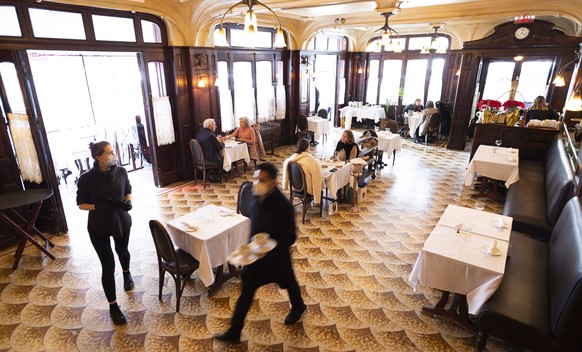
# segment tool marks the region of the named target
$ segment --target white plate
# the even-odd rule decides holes
[[[495,248],[494,249],[491,254],[488,253],[489,245],[482,245],[480,248],[480,250],[484,253],[488,255],[494,256],[498,256],[502,254],[502,250],[499,247]]]
[[[249,255],[245,256],[241,255],[239,251],[237,250],[229,255],[226,260],[231,264],[235,265],[236,266],[241,265],[243,266],[252,264],[254,262],[260,258],[257,254],[251,253]]]
[[[255,242],[254,241],[250,243],[253,247],[252,252],[260,254],[263,254],[268,252],[275,248],[277,244],[277,241],[273,239],[269,239],[266,243],[262,245],[262,246]]]

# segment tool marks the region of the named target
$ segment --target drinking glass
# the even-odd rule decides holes
[[[502,140],[499,139],[495,141],[496,146],[499,147],[502,145]]]
[[[484,203],[480,201],[477,201],[474,203],[474,207],[478,212],[476,217],[479,218],[480,216],[480,212],[485,209],[485,205]]]

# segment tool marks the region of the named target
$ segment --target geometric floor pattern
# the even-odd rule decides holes
[[[335,215],[319,217],[319,209],[310,209],[303,225],[297,212],[298,238],[292,249],[294,269],[308,308],[300,322],[292,326],[283,325],[283,319],[289,308],[287,293],[272,283],[259,289],[246,320],[240,344],[233,346],[214,341],[211,336],[226,329],[241,287],[237,277],[228,281],[211,298],[195,272],[183,295],[180,312],[176,313],[173,281],[166,278],[162,301],[158,300],[156,254],[147,223],[151,219],[159,219],[163,223],[204,205],[215,204],[235,209],[238,186],[244,180],[253,178],[250,171],[223,184],[212,184],[203,189],[200,184],[186,183],[161,189],[137,181],[138,173],[131,173],[134,200],[132,236],[130,241],[131,269],[136,285],[132,292],[123,292],[120,266],[116,267],[118,301],[128,320],[128,325],[116,327],[111,322],[100,281],[100,265],[86,233],[86,213],[69,204],[66,210],[70,233],[53,237],[55,261],[42,256],[36,248],[28,246],[17,270],[12,270],[14,249],[4,252],[0,259],[0,351],[322,351],[474,351],[475,337],[453,324],[420,314],[420,306],[435,303],[440,296],[439,292],[419,285],[415,293],[407,280],[420,249],[449,203],[471,207],[474,202],[470,197],[474,190],[463,186],[463,176],[470,153],[416,144],[403,139],[403,148],[392,167],[392,160],[367,187],[367,197],[360,204],[359,213],[350,213],[346,204]],[[285,147],[265,159],[279,166],[294,148]],[[487,351],[516,351],[502,342],[489,339]],[[485,199],[486,211],[501,213],[503,204]],[[318,146],[315,153],[324,154],[334,145]]]

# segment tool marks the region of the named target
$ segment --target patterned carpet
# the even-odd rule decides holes
[[[287,292],[271,284],[259,290],[247,318],[241,344],[233,346],[214,341],[212,336],[228,327],[229,318],[240,291],[240,280],[231,279],[210,299],[196,272],[184,291],[180,313],[175,313],[175,289],[167,274],[162,301],[157,298],[158,271],[155,251],[147,225],[149,219],[156,218],[164,222],[204,205],[215,204],[235,209],[238,186],[244,180],[253,178],[250,171],[223,184],[212,184],[204,190],[200,184],[187,183],[157,190],[151,186],[151,172],[142,185],[139,173],[131,173],[134,197],[133,224],[130,246],[132,270],[137,287],[129,293],[123,292],[121,270],[117,270],[118,300],[129,321],[126,326],[116,327],[111,323],[100,281],[100,265],[86,234],[86,214],[71,205],[66,209],[70,234],[53,238],[56,261],[42,257],[34,247],[28,247],[18,269],[12,271],[13,252],[5,252],[0,258],[0,350],[29,351],[265,351],[473,351],[475,345],[474,336],[451,323],[420,314],[420,306],[435,303],[440,296],[439,292],[419,285],[415,293],[406,280],[426,238],[449,203],[471,207],[474,202],[470,197],[474,190],[463,186],[463,174],[468,162],[469,153],[416,144],[403,140],[403,151],[397,155],[395,164],[380,170],[377,178],[367,186],[367,198],[360,203],[360,213],[350,213],[347,205],[341,205],[337,214],[320,218],[318,208],[309,210],[304,225],[298,220],[298,240],[292,249],[295,270],[308,309],[299,323],[290,327],[282,324],[289,307]],[[277,156],[267,156],[266,160],[279,165],[295,148],[287,147],[276,150]],[[490,339],[487,351],[504,351],[513,350],[503,343]],[[501,213],[502,205],[486,199],[486,211]],[[316,154],[326,154],[334,146],[330,144],[317,147]]]

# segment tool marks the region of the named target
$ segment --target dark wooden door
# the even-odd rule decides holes
[[[144,95],[144,102],[146,114],[146,120],[149,137],[152,162],[153,175],[156,186],[162,187],[177,181],[180,179],[179,172],[180,169],[178,143],[180,139],[174,134],[175,142],[159,146],[158,131],[155,123],[154,98],[156,98],[168,96],[167,80],[169,76],[167,66],[164,62],[164,52],[157,53],[148,53],[139,55],[140,67],[143,78],[143,90],[148,93]],[[176,110],[172,105],[172,120],[173,126],[176,126]],[[171,96],[168,101],[173,102]]]
[[[42,231],[53,233],[64,233],[68,231],[61,199],[58,189],[58,181],[51,157],[46,134],[42,120],[25,51],[0,50],[0,63],[2,67],[0,74],[0,100],[2,107],[0,115],[0,194],[26,189],[41,188],[53,189],[54,195],[43,203],[36,225]],[[30,182],[22,178],[18,163],[18,157],[13,148],[13,143],[8,118],[9,113],[27,114],[30,126],[31,134],[37,156],[42,179],[40,183]]]

